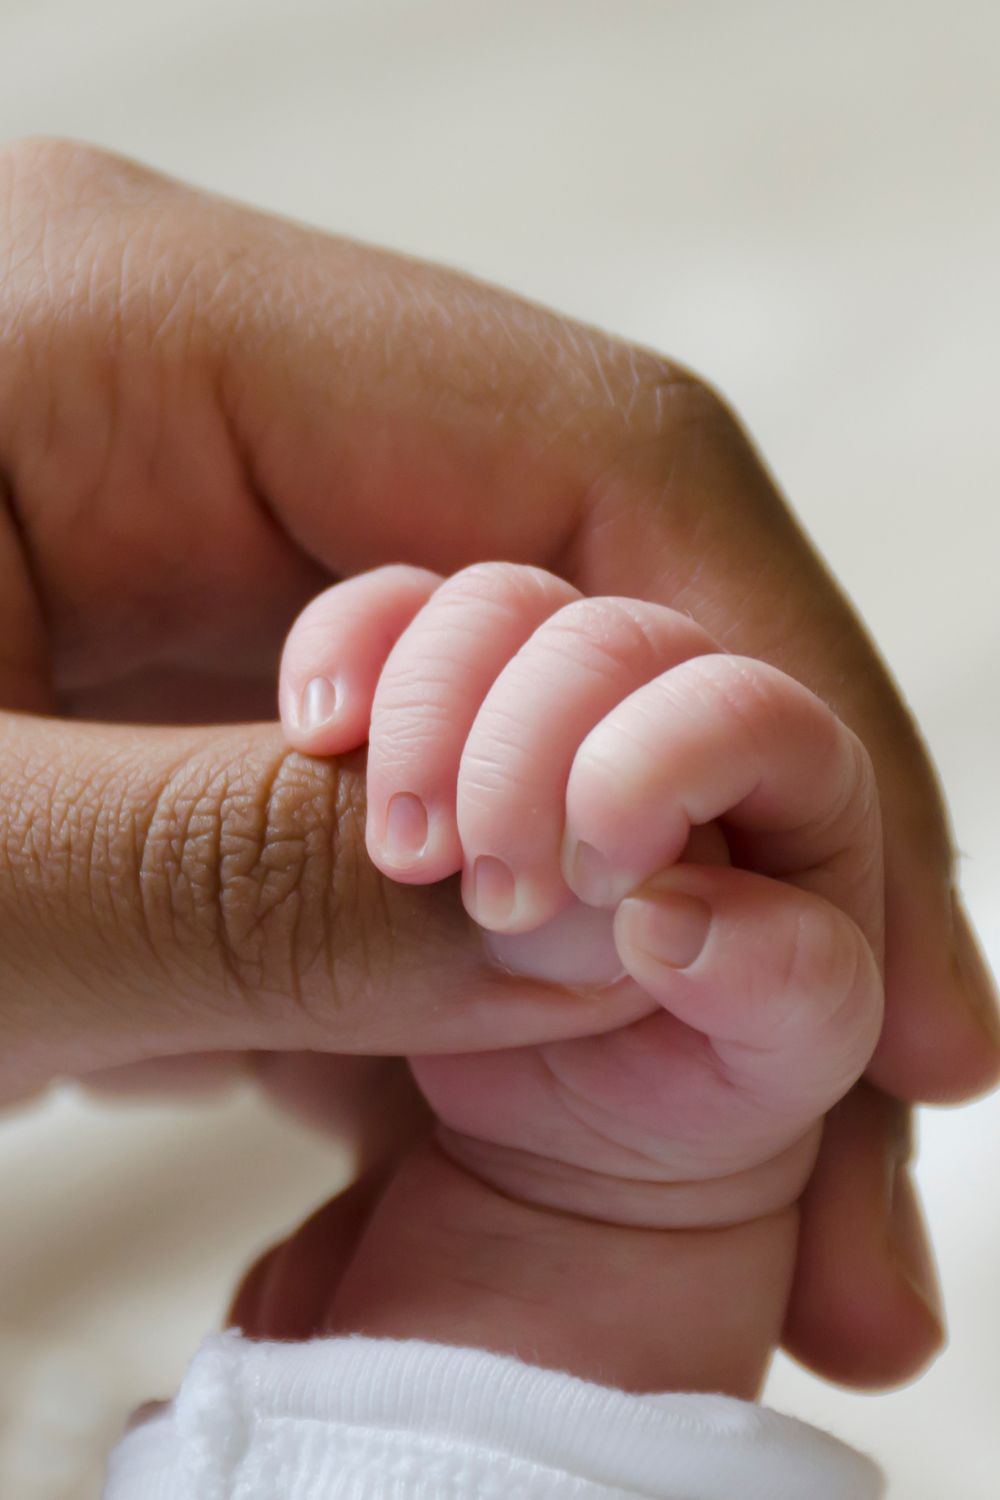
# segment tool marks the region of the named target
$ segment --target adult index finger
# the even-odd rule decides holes
[[[276,726],[181,730],[68,724],[24,715],[0,714],[0,932],[0,1097],[14,1098],[53,1077],[184,1052],[285,1049],[384,1054],[475,1050],[610,1029],[648,1011],[649,1000],[627,980],[613,992],[579,994],[500,973],[490,962],[480,932],[462,910],[454,882],[415,892],[386,880],[370,865],[364,846],[364,782],[358,763],[312,760],[286,750]]]

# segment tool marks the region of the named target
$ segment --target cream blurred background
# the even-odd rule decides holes
[[[824,5],[793,0],[604,0],[412,0],[88,0],[0,0],[0,136],[61,133],[102,143],[207,186],[337,230],[457,265],[682,358],[720,385],[747,421],[800,514],[865,614],[925,727],[953,807],[969,903],[995,967],[1000,961],[1000,589],[1000,433],[996,416],[1000,335],[1000,9],[993,0],[842,0]],[[0,1124],[0,1494],[13,1500],[94,1500],[102,1452],[133,1402],[171,1389],[201,1334],[216,1322],[239,1267],[334,1188],[344,1167],[338,1152],[245,1095],[205,1106],[98,1105],[65,1094]],[[836,1392],[780,1361],[768,1393],[774,1405],[818,1422],[878,1457],[891,1473],[893,1500],[996,1500],[1000,1479],[1000,1099],[923,1117],[920,1175],[935,1228],[951,1318],[952,1347],[916,1386],[874,1399]]]

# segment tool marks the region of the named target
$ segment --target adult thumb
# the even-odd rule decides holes
[[[364,848],[364,760],[358,755],[332,762],[289,753],[275,725],[173,729],[74,724],[19,713],[0,717],[0,1100],[13,1098],[58,1076],[192,1050],[298,1049],[391,1054],[461,1051],[518,1045],[618,1026],[644,1012],[649,1003],[629,980],[605,992],[572,990],[513,976],[492,962],[479,930],[463,912],[455,879],[424,890],[388,882],[371,866]]]

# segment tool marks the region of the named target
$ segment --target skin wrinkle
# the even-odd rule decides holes
[[[584,1198],[592,1180],[600,1186],[605,1176],[578,1164],[563,1162],[514,1147],[493,1147],[437,1123],[432,1136],[433,1148],[486,1189],[520,1208],[549,1217],[554,1221],[573,1220],[629,1231],[649,1232],[650,1221],[617,1217],[598,1193],[602,1206],[600,1215],[545,1199],[521,1196],[489,1171],[477,1154],[508,1156],[523,1179],[540,1182],[551,1191],[553,1179],[571,1188],[584,1187]],[[797,1206],[806,1172],[800,1167],[798,1188],[781,1202],[748,1218],[727,1218],[720,1222],[686,1224],[670,1222],[651,1226],[675,1236],[721,1236],[786,1213]],[[612,1189],[635,1189],[645,1198],[661,1189],[678,1189],[682,1193],[697,1190],[701,1182],[682,1179],[663,1181],[612,1177]],[[779,1160],[798,1157],[806,1145],[814,1156],[819,1138],[818,1128],[812,1124],[807,1131],[784,1149],[780,1156],[762,1164],[771,1167]],[[737,1173],[709,1180],[705,1185],[722,1188],[760,1170],[751,1166]],[[467,1231],[473,1238],[480,1232],[475,1227]],[[463,1148],[467,1144],[474,1148],[471,1154]]]
[[[243,408],[248,398],[250,367],[234,350],[242,319],[231,320],[227,335],[223,337],[217,362],[214,386],[218,409],[233,452],[236,456],[245,491],[250,497],[258,514],[265,522],[276,546],[284,549],[297,548],[301,557],[305,574],[303,599],[336,577],[318,558],[306,533],[296,524],[294,516],[275,499],[262,472],[267,433],[244,413]],[[252,440],[248,435],[251,430],[256,434]],[[238,304],[242,311],[246,304],[242,302]]]
[[[74,785],[68,795],[61,779],[52,780],[48,763],[33,776],[30,766],[23,766],[24,784],[32,789],[32,800],[25,800],[18,809],[19,820],[6,820],[4,868],[14,893],[13,913],[5,912],[5,925],[9,939],[14,936],[10,925],[26,895],[33,900],[39,917],[52,919],[47,905],[54,900],[60,919],[85,922],[88,948],[75,956],[70,990],[87,985],[93,1006],[108,1006],[99,977],[88,974],[106,954],[120,967],[121,955],[101,920],[103,905],[98,882],[107,872],[107,839],[101,813],[104,789],[93,779]],[[57,966],[55,974],[44,974],[44,989],[65,989],[65,976]],[[22,981],[33,998],[38,990],[38,976],[30,966]],[[15,849],[10,838],[11,829],[21,826],[22,835]],[[104,768],[109,781],[113,779],[115,767]],[[26,860],[35,877],[23,874]],[[71,1012],[66,1011],[66,1024],[71,1024]],[[12,954],[5,955],[5,965],[11,963]],[[23,933],[30,924],[20,924]]]
[[[151,914],[149,900],[149,882],[143,879],[144,861],[156,804],[144,806],[132,797],[123,806],[118,825],[124,822],[130,845],[129,851],[136,874],[135,887],[137,891],[141,926],[144,930],[147,949],[164,978],[170,978],[170,969],[160,948],[150,941],[151,927]],[[130,919],[134,916],[135,908],[132,902],[117,903],[112,892],[112,913],[117,918],[119,932],[132,925]],[[119,888],[128,889],[128,881],[119,881]]]
[[[184,858],[191,845],[190,824],[198,804],[198,795],[178,796],[177,779],[190,774],[191,766],[183,760],[165,776],[135,841],[139,859],[135,870],[146,945],[161,971],[173,982],[179,965],[191,964],[191,972],[183,977],[197,980],[202,977],[205,950],[211,948],[225,977],[225,989],[235,988],[238,998],[245,1000],[237,975],[230,968],[230,955],[224,945],[212,946],[212,941],[191,943],[190,923],[185,923],[178,894],[186,886],[192,898],[197,888],[190,875],[190,857]],[[221,820],[208,804],[209,820],[200,838],[210,840],[211,856],[201,861],[202,880],[208,887],[207,910],[217,912],[218,893],[213,881],[221,862]],[[165,925],[171,936],[166,946],[160,934]],[[211,925],[212,935],[218,930],[217,918]]]
[[[240,795],[229,792],[237,815],[227,818],[224,804],[222,820],[221,879],[217,900],[223,949],[233,955],[237,969],[245,966],[244,951],[249,939],[252,953],[249,986],[261,990],[272,988],[291,999],[297,1009],[306,1009],[299,956],[302,889],[312,880],[312,855],[299,827],[294,768],[289,782],[291,756],[284,754],[275,760],[253,789],[247,802],[251,825],[244,834],[241,824],[245,816]],[[267,973],[266,953],[269,941],[268,929],[291,913],[291,929],[281,947],[289,954],[279,982],[275,985]],[[275,856],[284,845],[284,881],[274,880]],[[268,886],[279,887],[270,903],[267,899]],[[226,863],[234,861],[237,871],[235,880]],[[253,893],[247,904],[243,892],[248,885]],[[238,857],[241,842],[245,850],[244,858]],[[290,795],[291,806],[284,805]]]
[[[308,868],[322,871],[317,883],[320,891],[332,891],[333,909],[327,912],[327,899],[323,899],[324,914],[309,934],[305,927],[313,904],[306,893],[308,874],[303,868],[302,878],[294,892],[296,924],[293,934],[293,952],[301,953],[301,973],[306,976],[315,971],[317,956],[325,962],[323,996],[311,1004],[306,998],[306,986],[302,986],[302,1007],[322,1024],[326,1009],[344,1005],[344,991],[333,955],[332,936],[334,930],[346,926],[363,934],[362,944],[367,943],[368,923],[360,910],[355,911],[348,904],[351,898],[357,899],[357,880],[346,882],[341,874],[345,831],[352,827],[357,848],[363,835],[357,824],[356,809],[349,800],[347,779],[333,772],[332,791],[328,785],[324,795],[326,815],[313,821],[304,833]],[[374,972],[369,954],[363,947],[365,972]],[[391,930],[388,911],[383,903],[382,909],[384,930]],[[382,882],[372,882],[372,890],[382,896]]]
[[[4,857],[0,870],[0,887],[10,899],[3,902],[15,914],[23,903],[33,904],[37,910],[41,906],[40,895],[44,890],[46,869],[45,823],[32,817],[33,805],[27,797],[15,808],[3,807],[2,825]],[[3,743],[5,764],[13,762],[17,770],[28,771],[17,747]],[[31,790],[29,795],[37,795],[30,775],[23,775],[24,783]]]
[[[436,667],[440,679],[437,683],[429,672],[419,682],[417,667],[413,671],[412,691],[405,691],[411,687],[402,673],[395,671],[392,680],[393,694],[391,709],[395,723],[398,714],[398,722],[391,746],[386,747],[393,759],[387,756],[383,764],[387,766],[395,763],[397,751],[409,752],[413,746],[432,745],[436,740],[438,731],[449,726],[451,720],[446,708],[429,696],[421,696],[422,689],[427,686],[448,686],[450,679],[450,663],[442,657]],[[384,705],[377,705],[375,719],[380,709],[384,712]]]
[[[142,785],[143,767],[137,766],[134,778],[126,781],[122,794],[116,803],[103,796],[95,825],[95,834],[100,833],[104,865],[103,895],[93,898],[93,931],[102,941],[112,965],[120,965],[125,944],[135,948],[136,926],[134,901],[120,901],[121,889],[138,893],[140,907],[144,905],[145,888],[140,877],[143,838],[155,810],[147,804],[144,808],[134,789]],[[165,977],[169,971],[157,949],[154,958]],[[144,954],[151,951],[144,936],[140,938]],[[120,777],[124,773],[119,765],[117,772]]]
[[[332,821],[336,843],[332,859],[332,876],[330,881],[337,917],[321,924],[322,941],[331,990],[341,1010],[354,1009],[359,1003],[359,994],[349,992],[347,977],[358,969],[355,945],[360,947],[361,969],[374,987],[382,972],[392,973],[396,968],[395,923],[390,903],[388,883],[379,879],[365,858],[361,858],[361,868],[352,870],[350,861],[344,859],[343,850],[349,838],[358,850],[364,850],[364,809],[353,794],[361,779],[337,774],[333,799],[335,815]],[[334,928],[351,933],[352,947],[346,951],[342,941],[340,960],[336,955],[333,943]],[[370,902],[378,912],[378,922],[354,919],[371,908]],[[326,998],[315,1009],[315,1017],[323,1027]],[[371,945],[373,930],[380,934],[380,953],[376,956]],[[354,757],[341,760],[341,767],[354,766]]]
[[[551,1061],[550,1049],[544,1046],[538,1049],[538,1054],[565,1106],[583,1126],[616,1148],[654,1167],[662,1167],[664,1163],[640,1148],[627,1145],[602,1123],[594,1122],[610,1119],[612,1125],[623,1123],[596,1101],[580,1094]],[[714,1080],[720,1082],[740,1097],[756,1105],[764,1103],[766,1125],[773,1126],[773,1102],[755,1100],[750,1090],[739,1088],[729,1075],[730,1071],[717,1049],[722,1044],[689,1028],[685,1028],[697,1049],[698,1061],[708,1064]],[[669,1148],[676,1154],[679,1142],[670,1141]],[[761,1165],[768,1165],[766,1160],[744,1169],[750,1171]],[[704,1163],[699,1160],[699,1171],[704,1172]],[[684,1143],[682,1149],[689,1148],[690,1143]],[[626,1131],[632,1127],[624,1124]]]
[[[526,568],[522,565],[472,563],[444,581],[434,595],[439,607],[462,614],[470,598],[483,608],[492,608],[502,621],[517,611],[512,609],[511,592],[515,595],[514,604],[520,603],[533,594],[537,600],[547,598],[546,587],[539,570]]]
[[[267,984],[265,958],[268,920],[291,915],[286,975],[275,988],[291,998],[296,1008],[303,1009],[303,991],[296,951],[297,904],[302,881],[307,878],[308,850],[304,848],[300,833],[284,838],[279,803],[287,757],[280,758],[269,770],[249,801],[255,824],[245,837],[247,861],[239,860],[240,828],[232,829],[229,857],[237,862],[239,887],[227,878],[227,854],[223,852],[220,859],[222,878],[218,905],[223,918],[226,945],[239,955],[249,937],[252,941],[253,958],[251,971],[255,988],[264,989]],[[274,873],[272,861],[282,841],[292,857],[291,884],[270,904],[266,895]],[[243,885],[250,887],[251,899],[248,905],[241,899]],[[246,911],[246,922],[233,922]]]
[[[35,554],[41,560],[45,555],[48,527],[58,523],[60,544],[71,547],[74,538],[79,538],[84,548],[100,519],[102,498],[110,486],[116,462],[115,431],[122,418],[120,382],[107,376],[110,362],[87,358],[87,415],[85,445],[81,452],[80,414],[61,399],[67,389],[56,380],[45,380],[50,394],[37,452],[43,456],[41,472],[32,478],[30,471],[24,475],[25,488],[35,489],[42,503],[34,505],[35,523],[28,528]],[[57,454],[66,446],[73,455],[72,484],[61,483],[58,490],[58,514],[51,514],[44,501],[56,492],[46,471],[49,455]],[[53,584],[50,570],[39,563],[38,574],[54,640],[56,631],[58,580]],[[76,401],[78,391],[74,386],[69,393],[72,403]],[[48,350],[50,363],[55,359],[54,351]],[[102,395],[94,399],[98,384]],[[95,420],[95,409],[99,411],[100,421]]]
[[[576,328],[565,320],[552,318],[528,304],[517,304],[513,313],[504,307],[500,320],[506,328],[517,325],[533,339],[539,365],[548,370],[553,378],[541,384],[542,392],[552,389],[569,396],[567,418],[554,429],[547,416],[545,400],[537,401],[537,375],[533,388],[531,367],[526,368],[524,392],[536,396],[518,415],[531,417],[537,427],[544,423],[545,443],[535,457],[545,456],[553,447],[553,431],[558,435],[572,431],[590,448],[593,435],[605,426],[606,417],[600,414],[610,410],[622,414],[622,402],[614,393],[609,369],[627,359],[631,374],[625,421],[627,428],[636,405],[635,372],[641,359],[658,369],[666,365],[655,356],[634,351],[597,330]],[[594,405],[594,380],[583,373],[587,365],[597,376],[596,385],[600,400]],[[575,401],[567,388],[567,378],[582,387]],[[480,309],[484,298],[472,298],[471,292],[466,294]],[[523,354],[523,347],[516,344],[511,337],[516,353]],[[677,378],[675,370],[669,366],[671,382]],[[537,337],[529,330],[538,329]],[[492,332],[492,322],[486,333]]]
[[[631,671],[639,647],[644,659],[641,670],[646,677],[654,676],[663,645],[653,639],[635,611],[616,599],[584,599],[570,603],[540,629],[539,642],[550,649],[557,664],[568,655],[574,664],[593,669],[595,675],[601,675],[601,666],[605,660],[616,678],[624,670]],[[580,661],[577,652],[581,636],[589,648],[586,658]],[[620,628],[624,622],[629,636],[623,643],[618,640]]]
[[[303,854],[292,876],[292,889],[265,900],[274,827],[272,809],[281,772],[281,758],[273,759],[260,774],[237,762],[235,770],[224,768],[206,782],[196,759],[183,762],[166,777],[143,835],[139,838],[140,862],[137,873],[149,946],[171,972],[186,955],[193,961],[195,976],[208,977],[215,962],[222,967],[228,1004],[234,996],[241,1007],[253,1011],[272,984],[267,961],[271,933],[300,882],[307,879],[308,854]],[[295,957],[298,941],[293,921],[287,965],[283,963],[279,989],[301,1003]],[[296,843],[291,836],[282,859]],[[209,954],[214,962],[205,969]]]
[[[663,1167],[664,1163],[637,1147],[620,1140],[613,1130],[608,1128],[608,1124],[616,1125],[628,1131],[631,1127],[624,1123],[611,1112],[593,1100],[584,1096],[567,1080],[562,1076],[552,1062],[547,1048],[542,1047],[537,1050],[539,1058],[551,1081],[552,1085],[564,1106],[580,1124],[616,1149],[654,1169],[654,1175],[646,1180],[654,1182],[660,1181],[655,1175],[655,1169]],[[576,1167],[578,1163],[564,1163]]]
[[[66,888],[64,894],[67,905],[71,905],[75,891],[83,891],[88,904],[88,916],[95,932],[101,932],[100,913],[103,904],[97,893],[97,884],[102,875],[101,862],[97,852],[101,841],[101,813],[106,788],[88,781],[81,796],[79,788],[74,788],[75,795],[64,804],[68,810],[54,829],[57,843],[65,828],[65,839],[69,856],[66,868]],[[54,802],[53,813],[59,805]]]
[[[238,248],[226,257],[213,246],[188,260],[183,266],[179,277],[171,271],[174,246],[168,233],[156,225],[146,246],[135,251],[135,230],[127,243],[122,260],[123,300],[144,298],[143,347],[154,355],[163,344],[169,354],[179,348],[182,358],[190,350],[200,353],[201,327],[212,326],[212,305],[218,305],[227,282],[232,279],[233,266],[245,267],[245,257]],[[142,248],[157,252],[148,271],[143,266]],[[139,274],[132,275],[131,261],[139,260]]]
[[[496,1298],[503,1302],[512,1302],[532,1309],[546,1309],[548,1299],[544,1296],[533,1296],[526,1292],[502,1285],[502,1273],[495,1281],[484,1276],[478,1277],[468,1273],[462,1273],[449,1269],[448,1278],[451,1283],[475,1292]]]

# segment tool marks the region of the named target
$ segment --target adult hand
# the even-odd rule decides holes
[[[450,887],[419,891],[382,882],[364,859],[360,765],[316,763],[286,754],[274,727],[168,728],[269,716],[280,639],[301,603],[332,578],[396,559],[447,571],[500,556],[545,565],[589,593],[628,593],[688,610],[729,648],[770,660],[823,695],[867,743],[880,778],[888,859],[887,1023],[869,1078],[896,1098],[961,1099],[992,1084],[1000,1066],[992,988],[954,894],[952,844],[932,771],[912,723],[862,629],[797,528],[734,418],[711,390],[673,364],[459,277],[251,212],[86,148],[43,142],[11,146],[0,159],[0,665],[0,931],[0,1086],[10,1098],[59,1074],[179,1052],[262,1049],[382,1053],[491,1046],[517,1028],[524,1041],[622,1023],[598,1001],[560,995],[489,972]],[[937,1340],[933,1317],[907,1279],[922,1256],[909,1190],[886,1191],[901,1160],[898,1130],[859,1127],[873,1095],[837,1115],[810,1198],[789,1340],[802,1357],[840,1379],[891,1379],[917,1366]]]

